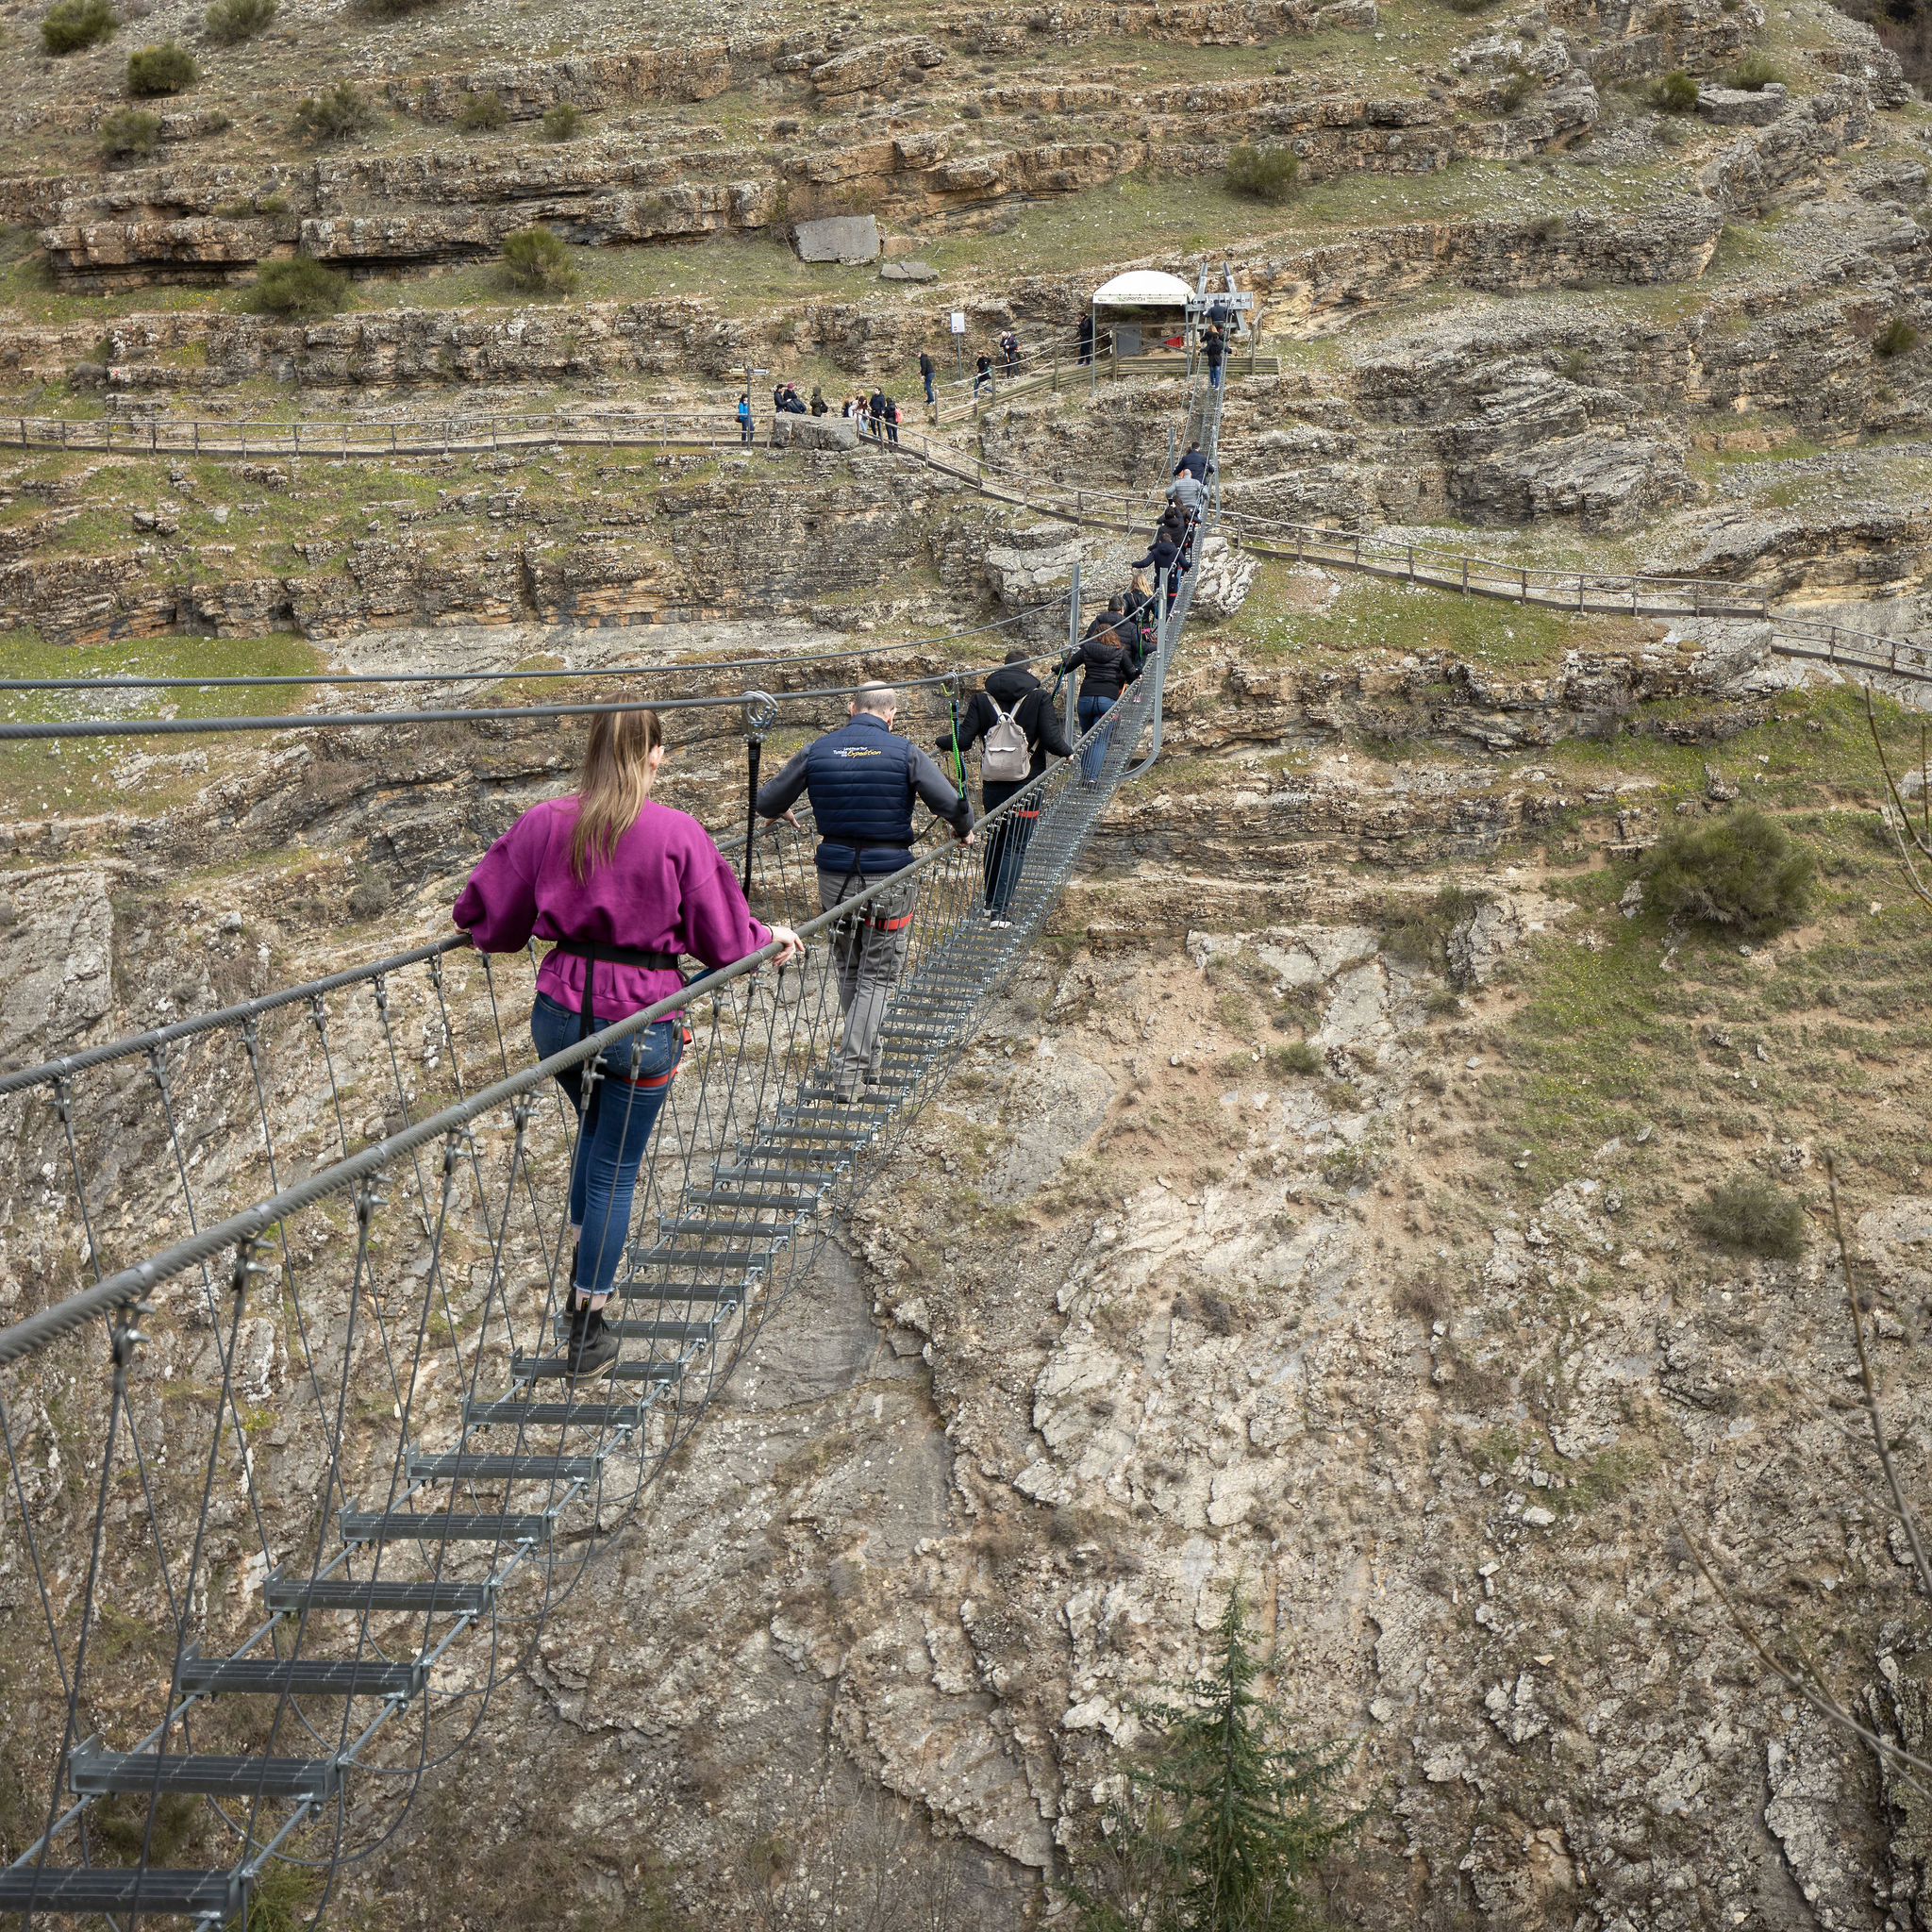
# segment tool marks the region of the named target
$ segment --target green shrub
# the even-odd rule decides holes
[[[1744,56],[1726,77],[1726,84],[1733,89],[1749,92],[1758,92],[1774,84],[1781,84],[1785,78],[1782,69],[1762,52],[1754,52]]]
[[[499,93],[493,91],[468,94],[455,118],[455,125],[463,132],[492,131],[505,126],[509,117]]]
[[[502,260],[505,274],[511,286],[527,293],[568,294],[577,284],[577,273],[570,264],[568,252],[562,241],[548,228],[540,225],[510,234],[504,242]]]
[[[575,103],[559,101],[547,109],[541,120],[541,126],[544,137],[552,142],[565,142],[575,138],[583,126],[584,117]]]
[[[1282,1076],[1318,1074],[1325,1071],[1322,1058],[1305,1039],[1268,1049],[1264,1059],[1272,1071]]]
[[[147,158],[155,152],[159,141],[161,124],[158,115],[137,108],[120,108],[102,115],[97,130],[100,151],[105,159],[113,160]]]
[[[1490,4],[1491,0],[1449,0],[1451,9],[1460,14],[1473,14],[1481,10]]]
[[[199,73],[192,55],[176,42],[171,41],[137,49],[128,55],[125,84],[128,94],[138,97],[152,97],[176,94],[196,82]]]
[[[1549,242],[1561,238],[1566,229],[1566,219],[1561,213],[1544,213],[1532,218],[1524,225],[1524,232],[1527,240],[1541,243]]]
[[[1905,317],[1893,315],[1874,336],[1873,342],[1874,353],[1882,359],[1890,359],[1907,353],[1919,342],[1919,332]]]
[[[107,0],[56,0],[41,22],[40,34],[43,51],[52,56],[62,56],[104,42],[114,34],[118,22]]]
[[[1259,147],[1238,145],[1230,148],[1225,165],[1224,184],[1230,192],[1276,204],[1286,202],[1292,194],[1298,182],[1299,161],[1292,150],[1285,147]]]
[[[1529,97],[1534,86],[1533,76],[1520,68],[1509,73],[1497,89],[1497,99],[1499,106],[1506,114],[1514,114]]]
[[[1648,92],[1651,105],[1661,111],[1675,114],[1687,114],[1694,111],[1698,101],[1697,82],[1683,71],[1673,71],[1655,81]]]
[[[368,131],[375,125],[375,110],[365,96],[349,81],[343,78],[320,94],[303,99],[293,115],[293,131],[299,140],[319,144],[353,138]]]
[[[245,305],[251,311],[291,318],[311,317],[335,313],[348,303],[348,277],[310,258],[300,256],[265,262],[253,288],[249,291]]]
[[[1691,1208],[1690,1218],[1693,1232],[1727,1252],[1795,1260],[1804,1251],[1804,1217],[1801,1204],[1763,1178],[1747,1172],[1710,1189],[1705,1201]]]
[[[1565,379],[1573,383],[1580,382],[1590,364],[1590,353],[1581,346],[1574,346],[1559,353],[1556,360],[1556,371]]]
[[[1807,904],[1816,861],[1810,852],[1795,844],[1778,825],[1755,808],[1742,807],[1703,825],[1674,829],[1654,848],[1644,863],[1646,897],[1671,910],[1752,935],[1771,932],[1797,922]]]
[[[1445,884],[1429,902],[1407,895],[1392,896],[1384,902],[1378,919],[1379,941],[1383,951],[1412,965],[1448,970],[1447,941],[1452,931],[1474,913],[1483,895]]]
[[[277,11],[277,0],[214,0],[204,15],[205,29],[210,40],[221,45],[236,45],[257,37],[271,25]]]

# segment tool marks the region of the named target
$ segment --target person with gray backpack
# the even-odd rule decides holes
[[[1046,770],[1047,756],[1068,757],[1072,753],[1052,703],[1052,695],[1028,671],[1029,653],[1024,645],[1008,651],[1005,665],[990,675],[960,718],[956,741],[951,732],[937,740],[941,754],[961,758],[970,746],[979,741],[982,815],[991,813]],[[984,902],[990,924],[1000,930],[1011,926],[1008,915],[1038,817],[1037,795],[997,820],[988,830],[984,862]]]

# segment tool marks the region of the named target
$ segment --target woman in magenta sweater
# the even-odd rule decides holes
[[[684,984],[676,961],[687,953],[710,967],[724,967],[776,941],[780,966],[803,950],[795,932],[753,919],[732,871],[700,824],[648,795],[666,754],[657,714],[645,710],[597,716],[591,726],[577,794],[535,806],[491,847],[454,905],[453,918],[486,953],[520,951],[532,936],[557,942],[540,969],[530,1027],[539,1058],[549,1058],[597,1030],[676,994]],[[572,1375],[592,1374],[614,1361],[620,1347],[601,1315],[625,1248],[638,1171],[681,1053],[681,1024],[671,1018],[657,1023],[598,1057],[599,1078],[585,1085],[582,1066],[558,1076],[580,1120],[570,1190],[570,1220],[577,1243],[573,1269],[568,1357]]]

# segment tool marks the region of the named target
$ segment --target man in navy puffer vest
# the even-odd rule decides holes
[[[888,685],[867,684],[852,702],[850,722],[801,750],[757,795],[756,810],[768,820],[786,816],[801,794],[809,793],[821,840],[816,859],[822,905],[827,911],[912,863],[913,804],[920,799],[965,842],[972,842],[972,808],[925,752],[892,731],[897,693]],[[840,929],[832,946],[846,1029],[830,1067],[837,1099],[856,1101],[861,1083],[880,1078],[882,1020],[906,957],[917,883],[911,880],[874,896],[852,924]]]

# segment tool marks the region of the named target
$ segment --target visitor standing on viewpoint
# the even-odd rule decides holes
[[[756,809],[764,819],[785,818],[796,826],[790,810],[801,795],[809,795],[820,838],[815,863],[822,905],[828,912],[912,863],[914,804],[922,802],[965,843],[973,841],[971,805],[924,751],[893,732],[897,694],[890,685],[864,685],[851,702],[849,723],[801,750],[757,794]],[[918,885],[916,878],[887,888],[837,927],[832,942],[844,1030],[829,1067],[835,1098],[843,1105],[858,1100],[862,1086],[881,1079],[884,1015],[906,958]]]
[[[1045,771],[1048,755],[1069,758],[1072,748],[1064,736],[1049,692],[1030,672],[1028,648],[1021,644],[1009,650],[1004,666],[989,675],[959,721],[956,733],[943,734],[936,742],[942,756],[961,757],[975,742],[981,743],[981,816],[992,814]],[[1008,914],[1039,814],[1038,795],[1028,804],[1011,809],[984,834],[984,902],[991,925],[1004,930],[1011,924]]]
[[[529,1027],[539,1058],[546,1058],[635,1013],[675,996],[684,984],[677,961],[688,955],[713,968],[726,966],[776,941],[780,966],[803,950],[795,932],[753,919],[730,867],[698,822],[650,796],[666,752],[655,711],[598,715],[591,724],[576,792],[532,807],[491,846],[455,903],[452,916],[483,953],[520,952],[532,937],[556,942],[539,971]],[[584,1064],[557,1075],[579,1119],[569,1189],[573,1254],[566,1353],[572,1376],[608,1367],[620,1351],[602,1316],[626,1242],[638,1172],[682,1052],[682,1022],[673,1014],[604,1049],[595,1058],[598,1078],[587,1081]]]
[[[922,350],[919,358],[919,369],[924,387],[925,403],[930,407],[936,404],[935,382],[936,366],[934,359],[928,352]]]

